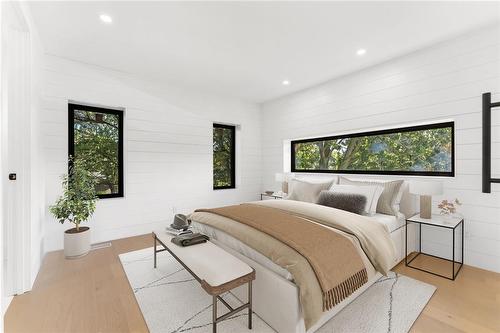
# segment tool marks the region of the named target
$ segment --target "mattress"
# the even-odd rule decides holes
[[[372,216],[370,216],[378,222],[383,224],[390,233],[400,228],[405,225],[405,218],[403,214],[399,214],[398,218],[397,216],[391,215],[376,213],[376,214]]]

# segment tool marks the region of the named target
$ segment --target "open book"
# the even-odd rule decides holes
[[[188,235],[193,233],[193,231],[189,229],[183,230],[175,229],[168,226],[165,229],[167,233],[171,234],[175,236]]]

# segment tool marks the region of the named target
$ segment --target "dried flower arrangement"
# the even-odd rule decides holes
[[[440,214],[444,215],[448,215],[455,214],[457,211],[458,206],[462,205],[460,201],[456,198],[454,201],[442,200],[438,205],[439,210],[440,208]]]

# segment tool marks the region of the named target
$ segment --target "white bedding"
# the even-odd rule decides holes
[[[405,225],[405,218],[403,214],[399,214],[398,218],[397,216],[377,213],[372,216],[369,217],[371,217],[377,221],[383,224],[390,233],[391,233],[396,230]]]
[[[285,269],[279,266],[263,255],[225,232],[205,224],[198,223],[194,220],[192,223],[193,228],[199,232],[202,233],[232,249],[237,252],[249,258],[262,265],[273,272],[290,281],[294,281],[292,275]],[[383,224],[390,233],[400,228],[405,222],[404,216],[402,215],[398,218],[392,215],[380,214],[378,213],[370,217],[378,222]]]
[[[279,266],[263,255],[225,232],[205,224],[197,223],[196,221],[192,221],[192,227],[197,231],[210,237],[210,238],[219,242],[239,253],[249,258],[262,265],[273,272],[290,281],[294,281],[292,275],[285,269]]]

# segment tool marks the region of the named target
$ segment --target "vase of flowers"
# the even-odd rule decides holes
[[[457,211],[458,207],[462,205],[460,201],[456,198],[453,200],[446,200],[448,199],[442,200],[438,205],[439,210],[440,208],[440,213],[444,218],[446,220],[450,220],[456,217],[459,217],[460,215]]]

